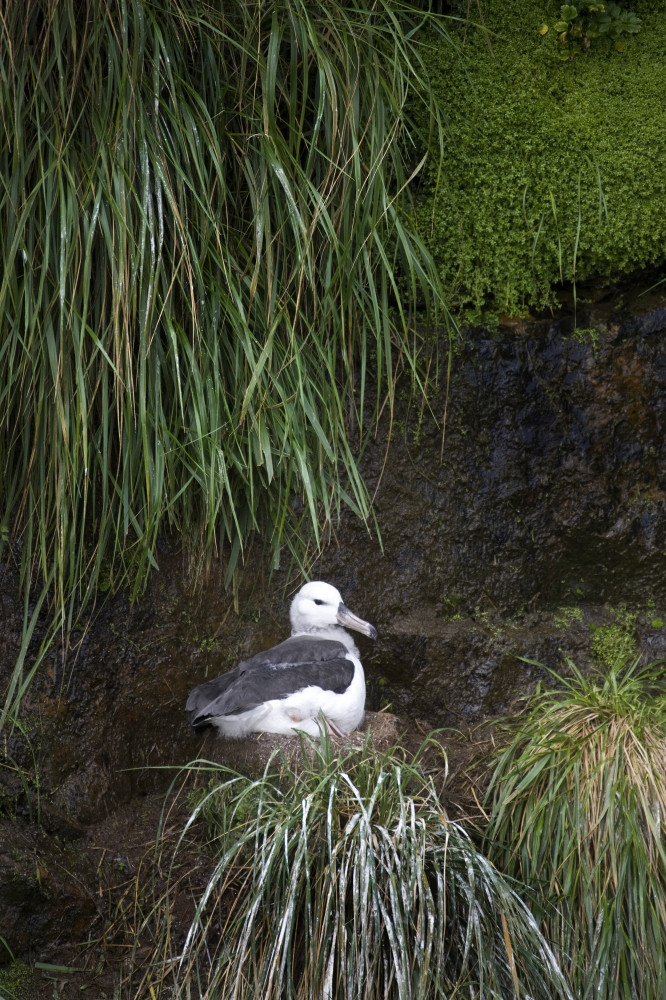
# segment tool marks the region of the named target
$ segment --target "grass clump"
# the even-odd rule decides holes
[[[433,141],[418,218],[454,308],[472,322],[500,313],[517,314],[554,305],[559,284],[592,279],[602,281],[665,261],[666,221],[662,208],[666,194],[666,109],[663,99],[663,39],[666,28],[664,5],[641,6],[642,30],[628,42],[626,51],[608,54],[595,46],[574,61],[560,61],[555,34],[539,35],[539,28],[557,12],[560,5],[522,1],[484,0],[482,25],[460,24],[458,51],[448,42],[433,40],[431,56],[432,87],[446,122],[447,134],[441,151]]]
[[[0,20],[0,115],[5,137],[0,153],[0,558],[11,548],[26,592],[26,643],[40,609],[27,596],[30,585],[43,582],[66,624],[99,586],[140,591],[155,564],[159,533],[182,533],[197,553],[225,552],[230,582],[251,536],[259,532],[275,563],[286,545],[301,563],[344,505],[367,519],[371,503],[357,463],[374,420],[392,398],[397,370],[416,370],[420,345],[411,334],[416,307],[435,319],[442,304],[436,269],[409,219],[407,191],[420,166],[412,164],[408,95],[430,102],[413,34],[427,15],[408,4],[230,0],[222,4],[173,0],[8,0]],[[14,676],[4,713],[16,709],[25,677]]]
[[[538,693],[525,717],[519,720],[511,743],[501,751],[489,790],[491,814],[487,840],[491,858],[506,872],[527,884],[536,896],[533,910],[570,980],[574,995],[582,1000],[624,1000],[635,995],[643,1000],[661,1000],[666,994],[666,847],[662,822],[666,811],[666,682],[661,665],[643,667],[636,661],[585,677],[569,662],[571,677],[559,679],[560,689]]]
[[[193,764],[193,775],[214,776],[189,818],[187,830],[204,817],[218,861],[200,897],[182,949],[167,956],[164,945],[171,902],[168,892],[153,914],[156,950],[167,961],[144,981],[138,995],[181,997],[270,998],[401,998],[506,998],[524,996],[547,999],[569,996],[560,973],[530,914],[510,884],[480,855],[461,826],[448,820],[433,783],[417,760],[408,763],[402,750],[376,753],[370,744],[337,754],[325,738],[321,744],[304,744],[303,765],[276,773],[277,757],[257,781],[205,763]],[[175,850],[173,871],[179,872],[179,850]]]

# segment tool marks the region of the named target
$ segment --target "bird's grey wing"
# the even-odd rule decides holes
[[[350,685],[354,672],[354,663],[346,657],[347,650],[342,643],[305,636],[295,636],[267,651],[258,654],[228,673],[193,690],[186,705],[193,727],[205,725],[209,719],[221,716],[238,714],[249,710],[269,699],[282,699],[301,689],[313,685],[341,694]]]
[[[186,704],[186,710],[193,719],[208,704],[213,700],[219,697],[237,680],[239,672],[246,664],[242,663],[235,668],[222,675],[199,685],[190,692]]]

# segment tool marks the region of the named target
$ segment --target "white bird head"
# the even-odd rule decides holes
[[[294,598],[290,608],[290,618],[293,634],[315,632],[337,624],[358,631],[373,639],[377,637],[377,631],[371,624],[359,618],[346,607],[338,590],[330,584],[319,581],[314,581],[304,585]]]

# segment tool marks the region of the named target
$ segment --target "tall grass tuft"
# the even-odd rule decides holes
[[[277,769],[277,758],[271,760],[263,777],[255,781],[201,761],[193,765],[195,776],[211,779],[190,816],[181,844],[199,821],[206,820],[217,860],[201,895],[183,945],[169,953],[174,898],[169,890],[157,903],[152,916],[138,932],[143,941],[151,929],[162,965],[152,964],[135,996],[286,999],[311,997],[422,1000],[429,998],[552,998],[569,996],[558,968],[531,915],[507,882],[476,849],[460,825],[448,820],[432,782],[418,762],[405,763],[403,751],[375,752],[370,745],[336,754],[327,740],[305,747],[302,767]],[[172,861],[173,882],[183,879],[182,854],[177,848]]]
[[[489,856],[505,871],[525,882],[534,891],[542,928],[580,1000],[625,1000],[629,997],[658,1000],[666,995],[666,847],[663,822],[666,815],[666,681],[661,665],[641,667],[637,661],[585,677],[570,662],[571,678],[560,678],[560,689],[539,694],[518,726],[511,743],[501,752],[490,788],[492,811],[488,835]]]
[[[424,14],[409,4],[351,2],[146,0],[8,0],[0,17],[0,551],[10,542],[25,584],[44,581],[60,610],[86,601],[97,586],[141,588],[154,562],[159,531],[184,532],[205,553],[222,546],[232,578],[250,534],[260,531],[276,562],[285,543],[302,559],[305,545],[346,505],[366,519],[371,505],[357,462],[374,417],[392,396],[396,372],[406,365],[416,376],[419,344],[410,332],[416,308],[435,319],[441,304],[437,274],[404,209],[410,181],[421,165],[414,161],[405,107],[408,97],[426,93],[416,36]]]

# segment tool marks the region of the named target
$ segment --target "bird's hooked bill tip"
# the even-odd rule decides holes
[[[360,632],[372,639],[376,639],[378,635],[377,631],[373,625],[361,619],[350,611],[345,605],[341,603],[338,608],[337,617],[337,622],[342,625]]]

